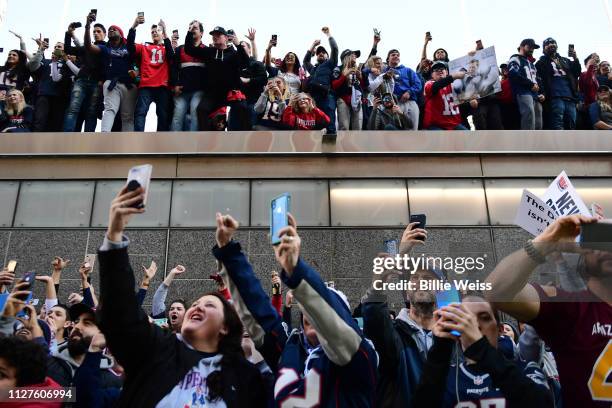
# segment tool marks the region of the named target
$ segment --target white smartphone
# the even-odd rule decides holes
[[[146,206],[152,172],[152,165],[148,164],[144,164],[146,165],[137,166],[130,169],[128,175],[127,181],[128,191],[133,191],[140,187],[144,188],[144,199],[142,202],[138,202],[133,205],[133,207],[138,208],[143,208]]]
[[[86,254],[84,261],[85,268],[86,267],[90,267],[93,271],[95,264],[96,258],[96,254]]]

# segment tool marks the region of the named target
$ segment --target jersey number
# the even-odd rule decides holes
[[[496,408],[506,408],[506,402],[505,398],[490,398],[488,399],[483,399],[479,401],[479,406],[474,402],[470,401],[466,401],[458,403],[454,408],[480,408]]]
[[[158,49],[153,49],[152,52],[151,63],[154,64],[162,64],[163,62],[163,55],[162,50]],[[156,55],[157,57],[157,62],[156,59]]]
[[[537,83],[536,72],[536,71],[529,66],[525,66],[524,69],[525,69],[527,78],[533,83]]]
[[[606,381],[612,372],[612,340],[610,340],[597,360],[595,364],[591,375],[588,382],[588,386],[593,400],[604,401],[612,401],[612,383]]]
[[[443,115],[448,116],[452,115],[456,115],[460,113],[459,109],[455,103],[454,98],[452,94],[444,94],[443,97],[445,108],[443,112]]]
[[[293,407],[298,408],[309,408],[319,406],[321,402],[321,377],[317,370],[310,369],[304,380],[304,389],[303,396],[290,396],[280,402],[280,408],[289,408]],[[295,370],[284,368],[280,370],[279,377],[276,382],[275,387],[275,398],[283,389],[296,383],[299,379],[299,377]]]

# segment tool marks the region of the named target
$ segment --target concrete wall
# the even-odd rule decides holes
[[[129,230],[131,260],[138,282],[142,275],[142,265],[148,265],[152,259],[158,264],[159,270],[151,285],[145,301],[145,307],[149,309],[154,291],[163,279],[166,260],[168,272],[176,263],[183,263],[188,270],[176,279],[169,292],[168,299],[180,297],[189,301],[208,291],[214,290],[214,284],[208,277],[216,268],[211,249],[214,244],[214,230],[181,230],[173,229],[143,230]],[[371,282],[372,270],[372,258],[382,249],[384,240],[401,238],[402,229],[301,229],[303,258],[317,269],[325,281],[333,280],[337,288],[345,292],[354,307]],[[31,269],[39,274],[50,274],[53,256],[59,256],[73,260],[63,274],[59,297],[61,302],[65,302],[70,292],[79,291],[78,265],[87,253],[95,252],[102,242],[104,230],[61,230],[57,229],[37,230],[7,230],[0,230],[0,250],[5,262],[12,259],[18,259],[18,277]],[[527,233],[517,228],[482,227],[478,228],[430,228],[428,241],[416,251],[441,256],[486,256],[486,267],[483,273],[468,275],[470,279],[483,278],[502,257],[521,247],[529,237]],[[260,229],[244,229],[236,234],[260,279],[264,280],[264,288],[270,287],[269,281],[270,271],[278,268],[267,236],[268,230]],[[399,308],[404,303],[398,291],[391,298],[392,307]],[[35,288],[35,298],[44,299],[44,288],[39,283]],[[97,262],[92,281],[96,290],[100,281]],[[544,275],[537,280],[554,280],[554,277]]]

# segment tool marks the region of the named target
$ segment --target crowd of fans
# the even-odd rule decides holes
[[[546,38],[542,44],[543,53],[537,61],[533,54],[540,46],[532,38],[521,41],[516,54],[499,67],[502,89],[499,93],[458,103],[451,82],[471,74],[465,70],[449,73],[449,55],[443,48],[437,49],[430,60],[426,48],[432,37],[427,32],[421,58],[414,70],[402,64],[400,51],[392,48],[385,57],[376,54],[381,32],[375,31],[372,48],[362,64],[360,50],[346,49],[341,52],[328,27],[321,28],[329,43],[328,49],[317,39],[306,52],[302,61],[293,51],[281,58],[273,58],[272,52],[277,43],[276,34],[269,40],[262,59],[258,59],[255,30],[251,28],[243,42],[234,31],[217,26],[206,34],[202,23],[196,20],[191,22],[183,44],[179,45],[178,29],[169,36],[164,21],[150,26],[151,42],[135,44],[136,30],[146,21],[140,12],[126,35],[117,25],[105,26],[97,21],[97,9],[86,17],[82,42],[74,32],[83,23],[70,23],[63,42],[55,43],[49,59],[45,54],[51,45],[48,38],[34,39],[38,47],[33,55],[27,52],[22,36],[12,33],[21,40],[20,50],[11,50],[5,63],[0,69],[0,130],[4,132],[94,131],[100,118],[102,131],[143,131],[150,104],[156,103],[157,131],[325,129],[327,134],[335,134],[337,130],[467,130],[473,126],[476,130],[515,129],[612,129],[612,103],[610,99],[610,63],[592,52],[584,60],[584,73],[574,48],[569,49],[569,58],[560,56],[554,38]]]
[[[145,211],[137,206],[144,198],[142,187],[131,191],[125,185],[111,203],[108,228],[98,254],[100,287],[97,296],[91,283],[92,267],[91,258],[79,266],[82,291],[68,295],[68,304],[58,303],[62,272],[70,261],[55,257],[51,275],[39,274],[35,280],[44,284],[46,298],[39,311],[27,300],[31,287],[7,268],[0,272],[0,292],[9,294],[0,322],[0,398],[16,387],[40,390],[75,389],[75,401],[65,406],[88,407],[443,407],[608,407],[612,401],[609,380],[612,333],[612,253],[564,245],[562,250],[580,252],[580,283],[563,283],[559,287],[528,283],[535,268],[551,256],[560,267],[566,263],[557,243],[573,243],[582,225],[599,222],[596,218],[574,215],[559,218],[520,250],[501,260],[487,279],[493,289],[489,293],[465,292],[459,304],[439,305],[434,281],[448,280],[448,270],[422,267],[406,278],[417,286],[405,292],[405,307],[398,311],[390,310],[387,291],[368,288],[358,305],[350,305],[345,294],[327,282],[300,255],[302,242],[295,217],[289,214],[289,225],[279,231],[280,243],[272,247],[281,272],[272,274],[269,282],[260,282],[235,236],[239,225],[231,216],[217,213],[214,252],[217,263],[212,276],[219,289],[191,301],[177,298],[165,302],[173,280],[187,269],[181,265],[174,266],[154,293],[150,314],[141,307],[158,268],[154,262],[143,268],[140,280],[133,273],[128,252],[130,241],[124,232],[131,218]],[[411,222],[402,235],[398,250],[400,256],[412,256],[430,233]],[[373,277],[389,284],[402,273],[394,268]],[[45,405],[36,402],[10,401],[7,406],[61,406],[61,402]],[[288,290],[283,305],[283,283]]]

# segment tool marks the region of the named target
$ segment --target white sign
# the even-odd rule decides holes
[[[533,235],[537,236],[556,219],[556,215],[553,210],[534,194],[525,189],[523,192],[521,200],[515,219],[514,223]]]
[[[576,214],[591,216],[591,213],[578,194],[564,170],[550,185],[544,194],[543,199],[548,206],[553,209],[557,216],[564,216]]]
[[[473,55],[467,55],[449,62],[449,73],[454,73],[463,70],[466,74],[463,79],[457,79],[452,83],[453,90],[460,102],[465,102],[475,98],[481,98],[496,93],[501,92],[501,85],[495,51],[495,48],[492,46],[478,51]]]

